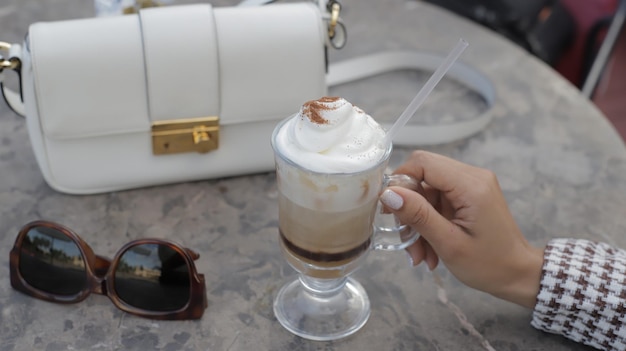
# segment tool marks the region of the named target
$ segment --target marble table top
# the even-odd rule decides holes
[[[280,255],[278,247],[276,178],[274,173],[210,180],[87,196],[74,196],[56,192],[45,184],[31,149],[24,121],[0,102],[0,255],[6,260],[0,271],[0,350],[365,350],[583,350],[587,349],[560,336],[543,333],[530,327],[530,311],[463,286],[441,265],[432,273],[425,267],[410,268],[404,252],[372,252],[364,266],[354,274],[368,292],[373,310],[367,325],[353,336],[334,342],[312,342],[286,332],[273,316],[272,301],[278,289],[296,274]],[[470,44],[461,60],[489,76],[498,93],[493,108],[494,120],[478,135],[459,141],[425,148],[496,172],[512,211],[523,232],[534,245],[544,245],[553,237],[593,238],[626,248],[626,148],[608,121],[580,92],[539,60],[488,30],[433,6],[414,0],[374,1],[344,0],[342,16],[350,34],[346,48],[328,53],[331,62],[380,51],[409,49],[446,54],[462,35]],[[131,316],[116,309],[105,296],[94,295],[79,304],[60,305],[33,299],[10,288],[8,255],[20,226],[36,218],[58,221],[77,231],[100,255],[111,256],[128,240],[144,237],[172,238],[196,249],[201,255],[196,267],[206,278],[209,307],[200,321],[157,321]],[[332,88],[330,94],[344,96],[379,119],[397,117],[429,75],[423,72],[399,71]],[[21,42],[30,23],[94,16],[91,1],[3,0],[0,6],[0,41]],[[431,123],[441,116],[454,119],[458,111],[485,109],[470,93],[451,80],[444,80],[415,118]],[[395,148],[391,167],[405,159],[413,148]],[[233,1],[215,1],[214,6],[226,6]]]

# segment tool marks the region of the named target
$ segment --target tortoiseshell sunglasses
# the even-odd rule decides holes
[[[197,319],[201,318],[207,306],[206,290],[204,276],[198,273],[193,261],[199,258],[199,254],[168,240],[156,239],[141,239],[132,241],[122,247],[112,260],[95,254],[88,244],[71,230],[57,223],[46,221],[35,221],[25,225],[20,231],[10,254],[10,268],[11,284],[13,288],[33,297],[57,303],[75,303],[83,300],[92,293],[107,295],[115,306],[126,312],[146,318],[172,320]]]

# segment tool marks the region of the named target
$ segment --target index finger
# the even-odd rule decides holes
[[[471,175],[475,173],[477,168],[444,156],[426,151],[419,150],[413,152],[410,158],[403,164],[398,167],[393,173],[410,175],[419,181],[422,181],[439,191],[444,192],[449,192],[460,186],[461,187],[470,186],[473,178]]]

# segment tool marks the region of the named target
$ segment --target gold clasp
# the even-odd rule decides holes
[[[325,19],[328,24],[328,42],[332,47],[336,49],[340,49],[344,47],[346,43],[347,36],[346,29],[340,17],[341,8],[341,4],[336,0],[329,0],[326,5],[326,9],[330,15],[325,15]]]
[[[7,56],[10,54],[11,44],[4,42],[0,42],[0,71],[1,72],[6,69],[18,70],[21,64],[21,62],[18,58],[14,57],[6,59],[1,55],[1,53],[6,52]]]
[[[205,153],[217,149],[219,145],[219,117],[215,116],[197,118],[154,122],[152,126],[152,134],[153,154],[158,155],[191,152]]]
[[[129,6],[124,8],[123,10],[123,14],[132,14],[137,13],[140,9],[154,7],[159,7],[163,5],[158,1],[154,0],[135,0],[134,2],[134,6]]]
[[[331,15],[330,17],[328,33],[330,38],[334,38],[337,24],[338,23],[341,7],[341,5],[336,1],[332,1],[329,3]]]
[[[202,126],[197,126],[193,128],[192,134],[193,136],[194,144],[199,144],[207,142],[211,140],[211,128],[201,125]]]

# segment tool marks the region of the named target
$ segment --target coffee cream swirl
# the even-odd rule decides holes
[[[378,164],[385,154],[387,146],[383,144],[385,132],[379,124],[362,110],[344,99],[339,97],[326,97],[306,102],[301,108],[298,114],[294,116],[285,124],[276,137],[276,146],[283,154],[287,158],[297,164],[315,172],[334,173],[356,172],[370,168]]]

